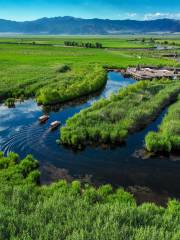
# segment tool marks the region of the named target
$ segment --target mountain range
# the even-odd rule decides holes
[[[85,19],[66,16],[67,17],[42,18],[37,20],[20,22],[8,20],[0,19],[0,33],[13,33],[36,34],[52,34],[85,35],[94,35],[99,34],[110,35],[124,33],[146,33],[167,32],[176,33],[180,32],[180,20],[168,19],[161,19],[145,21],[129,20],[120,20],[98,19],[99,18],[93,19]]]

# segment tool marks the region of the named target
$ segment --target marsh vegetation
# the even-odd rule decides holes
[[[141,81],[124,89],[121,89],[117,95],[113,95],[108,99],[102,99],[89,108],[82,111],[67,121],[66,126],[61,129],[61,139],[62,143],[70,145],[78,145],[80,144],[97,142],[104,143],[122,143],[126,138],[128,134],[138,130],[138,129],[143,127],[152,121],[162,109],[176,97],[180,91],[180,85],[179,81],[163,80],[154,80],[152,81]]]
[[[11,153],[8,157],[4,157],[1,152],[0,159],[0,200],[1,218],[0,238],[8,240],[13,239],[21,240],[26,239],[32,240],[37,239],[49,240],[66,239],[83,239],[100,240],[109,239],[113,240],[120,239],[133,240],[156,239],[160,240],[179,239],[179,214],[180,202],[173,200],[169,201],[167,207],[160,207],[151,203],[145,203],[138,206],[133,196],[122,189],[113,190],[110,185],[105,185],[96,189],[88,184],[82,185],[76,180],[70,184],[63,180],[45,187],[37,185],[40,174],[38,170],[38,162],[32,156],[28,156],[24,159],[20,161],[18,155]]]
[[[168,112],[160,126],[158,132],[151,132],[147,135],[145,140],[146,142],[146,147],[148,151],[159,152],[168,152],[180,150],[180,98],[179,98],[176,103],[169,107]]]
[[[75,99],[79,97],[85,96],[91,93],[93,93],[101,89],[105,84],[107,79],[105,70],[103,68],[96,65],[88,65],[85,67],[80,68],[82,69],[76,69],[76,71],[68,73],[63,75],[63,79],[61,81],[57,82],[53,82],[48,84],[44,87],[43,87],[36,93],[37,101],[40,104],[47,105],[56,104],[64,102]],[[61,70],[59,67],[58,72],[60,73],[66,69],[68,69],[64,67],[63,69],[61,66]]]

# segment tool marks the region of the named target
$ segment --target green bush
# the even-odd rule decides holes
[[[169,139],[169,138],[166,137],[161,134],[155,133],[156,132],[152,132],[148,133],[148,134],[145,139],[146,145],[146,147],[148,151],[159,152],[170,152],[172,148],[171,143]]]
[[[71,70],[70,66],[64,64],[64,65],[59,66],[56,70],[56,72],[60,73],[64,73]]]

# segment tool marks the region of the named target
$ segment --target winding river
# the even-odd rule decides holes
[[[42,172],[42,182],[47,183],[62,178],[69,180],[75,179],[79,179],[84,182],[90,182],[96,185],[107,183],[111,184],[115,187],[122,186],[134,193],[137,198],[140,202],[145,200],[154,201],[160,203],[164,202],[169,197],[180,197],[180,160],[178,156],[172,156],[172,158],[158,157],[143,159],[139,154],[143,148],[144,142],[144,138],[147,132],[151,130],[156,130],[167,110],[165,109],[156,120],[143,130],[128,137],[126,145],[116,148],[88,147],[82,151],[74,151],[61,145],[57,145],[55,140],[59,138],[59,131],[49,131],[50,122],[58,120],[65,124],[66,120],[83,109],[88,107],[100,98],[109,96],[112,92],[116,93],[121,88],[129,85],[135,83],[135,80],[131,78],[125,78],[119,73],[113,72],[109,72],[106,86],[100,93],[90,97],[81,101],[77,101],[61,106],[55,110],[50,111],[50,119],[46,124],[40,125],[38,121],[39,116],[40,116],[49,110],[36,105],[36,102],[32,99],[16,104],[16,108],[9,109],[3,105],[0,106],[0,150],[7,154],[11,151],[17,152],[22,157],[31,154],[40,161]]]

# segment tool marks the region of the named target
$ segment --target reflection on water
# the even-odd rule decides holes
[[[169,50],[176,49],[179,47],[175,46],[172,46],[168,45],[164,46],[166,45],[156,45],[156,49],[159,50]]]
[[[43,171],[42,180],[47,183],[51,180],[62,178],[71,179],[78,178],[84,181],[90,181],[98,185],[104,183],[110,183],[114,186],[135,187],[150,188],[156,196],[168,196],[179,197],[180,193],[180,188],[179,184],[180,178],[180,161],[172,161],[168,158],[160,157],[155,157],[148,159],[143,159],[135,154],[143,147],[144,141],[144,137],[148,131],[157,129],[166,111],[165,109],[160,116],[151,124],[145,129],[129,137],[127,141],[126,145],[120,147],[103,149],[99,147],[94,148],[89,146],[83,151],[75,152],[62,146],[57,145],[55,140],[59,138],[59,131],[49,131],[49,126],[52,121],[58,120],[65,124],[66,120],[82,109],[86,108],[99,99],[103,97],[107,97],[113,92],[117,92],[119,89],[135,82],[135,80],[128,78],[124,78],[120,73],[110,72],[108,75],[107,85],[99,95],[95,95],[88,99],[71,103],[58,107],[55,112],[50,112],[50,118],[46,124],[39,124],[38,119],[43,113],[42,108],[36,104],[35,100],[29,100],[22,103],[17,103],[16,108],[10,109],[4,106],[0,106],[0,150],[2,150],[7,154],[11,151],[18,152],[22,158],[29,153],[34,155],[41,163],[41,167]],[[177,155],[176,160],[179,160]]]

